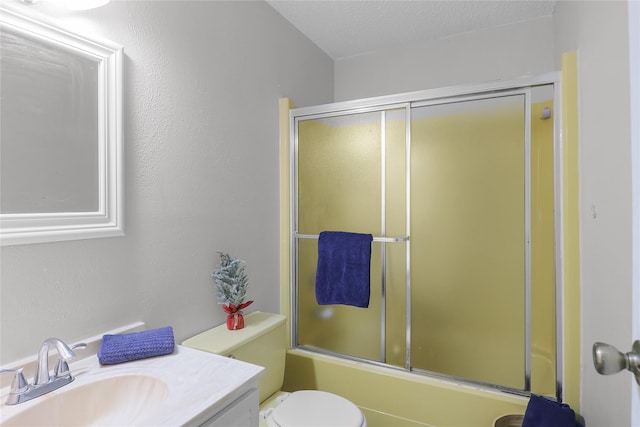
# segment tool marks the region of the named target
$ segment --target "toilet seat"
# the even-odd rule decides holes
[[[361,427],[365,424],[363,414],[355,404],[344,398],[331,393],[314,390],[303,390],[291,393],[283,402],[274,409],[267,418],[267,426],[274,427]]]

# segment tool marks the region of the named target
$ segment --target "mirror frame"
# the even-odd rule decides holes
[[[124,191],[123,180],[124,174],[122,110],[122,85],[123,47],[110,41],[90,39],[4,8],[0,8],[0,31],[21,35],[97,62],[98,109],[98,189],[98,207],[96,211],[84,212],[67,212],[0,214],[0,246],[118,236],[124,235]]]

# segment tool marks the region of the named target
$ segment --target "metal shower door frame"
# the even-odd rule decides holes
[[[291,291],[290,295],[291,321],[291,348],[301,348],[298,344],[298,239],[318,238],[314,235],[298,234],[298,126],[300,121],[370,112],[380,112],[382,132],[381,201],[382,235],[373,239],[382,243],[381,258],[381,337],[380,360],[376,361],[315,348],[311,349],[316,352],[400,370],[425,374],[458,382],[463,381],[486,389],[506,391],[510,393],[528,395],[531,390],[531,234],[530,154],[531,114],[531,87],[545,85],[554,85],[554,203],[555,266],[556,380],[556,397],[562,401],[563,366],[562,233],[562,180],[562,156],[560,88],[560,73],[553,72],[537,76],[508,81],[434,89],[380,97],[292,109],[290,113],[290,244],[291,250],[290,257]],[[411,368],[411,306],[410,223],[411,200],[410,196],[411,114],[412,109],[418,107],[492,98],[519,94],[525,95],[525,228],[524,232],[525,246],[525,295],[524,390],[517,389]],[[386,236],[384,207],[386,200],[385,177],[385,111],[405,109],[406,179],[406,236],[390,238]],[[406,253],[405,290],[406,294],[405,339],[406,350],[404,368],[385,364],[386,316],[385,243],[406,241]]]

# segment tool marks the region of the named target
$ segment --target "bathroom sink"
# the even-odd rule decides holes
[[[152,415],[157,409],[168,398],[168,385],[160,379],[149,376],[137,375],[126,375],[108,378],[82,385],[68,390],[43,396],[41,400],[36,400],[32,406],[1,424],[8,427],[19,426],[73,426],[96,425],[124,425],[137,424],[137,420],[142,420]]]
[[[17,405],[6,405],[9,387],[0,389],[0,427],[35,426],[199,426],[221,413],[227,413],[230,405],[237,401],[251,389],[257,388],[257,379],[263,368],[226,357],[211,354],[177,345],[173,354],[112,365],[100,365],[94,353],[70,365],[70,370],[75,379],[70,383],[49,393]],[[257,415],[257,395],[256,391],[256,411]]]

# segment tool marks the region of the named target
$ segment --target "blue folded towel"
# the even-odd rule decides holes
[[[316,299],[319,305],[338,304],[349,305],[364,308],[368,307],[370,296],[370,272],[372,235],[355,233],[324,231],[319,234],[318,249],[318,258],[316,276]]]
[[[550,400],[544,397],[532,394],[528,403],[523,420],[522,427],[575,427],[580,425],[576,420],[575,412],[569,406],[569,405]]]
[[[172,327],[168,326],[162,328],[132,333],[112,335],[108,334],[103,335],[99,350],[97,354],[100,364],[105,365],[115,364],[173,353],[175,346],[174,336]]]

